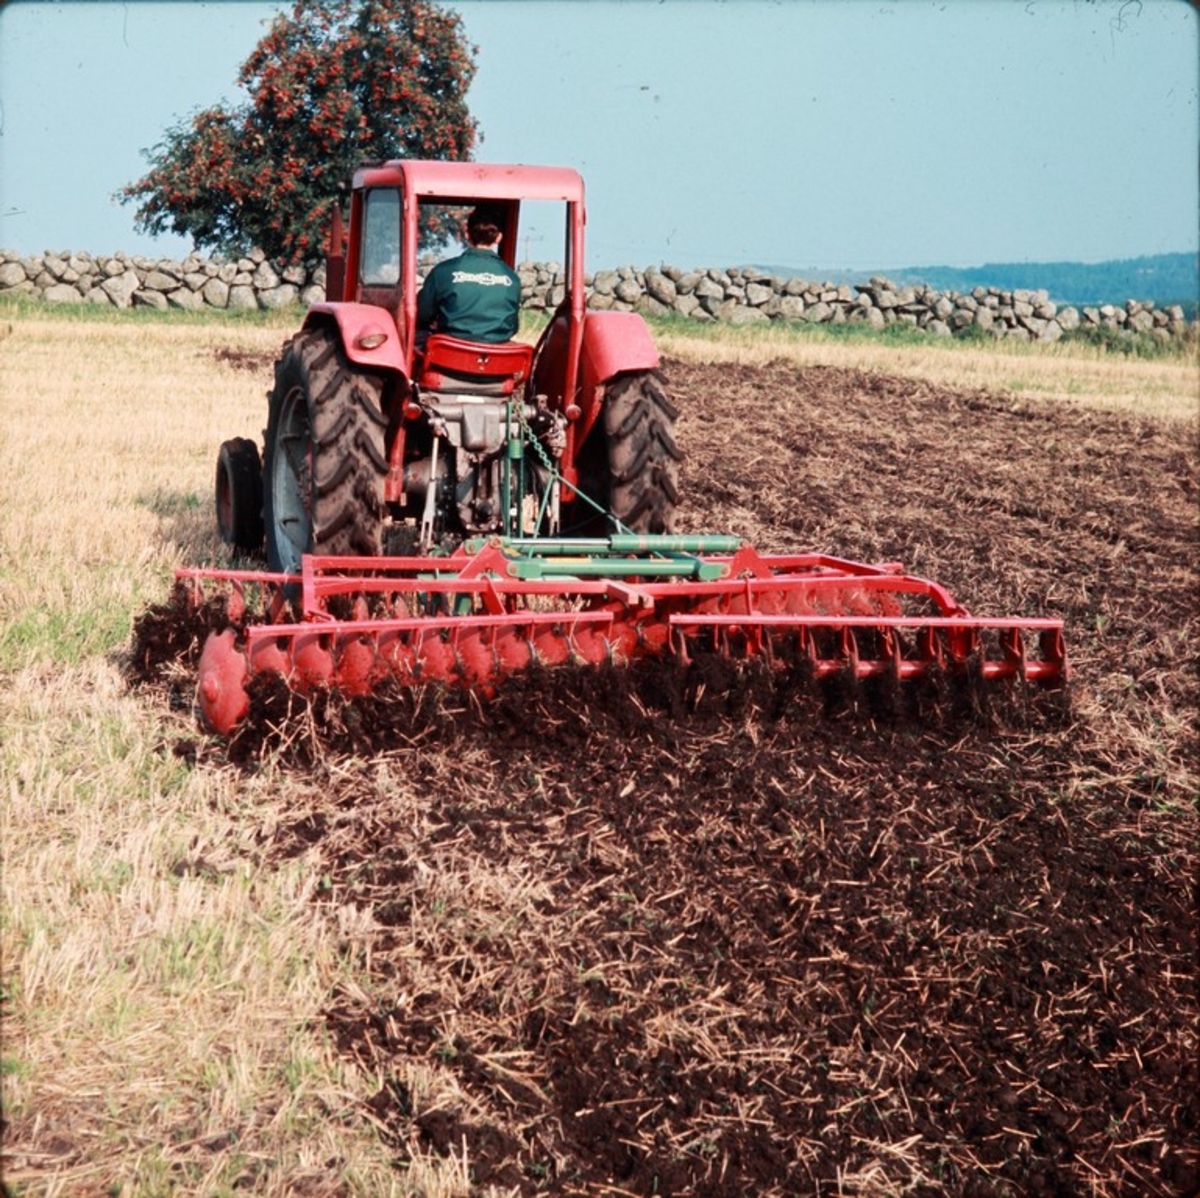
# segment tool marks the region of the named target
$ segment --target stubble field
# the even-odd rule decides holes
[[[149,682],[129,685],[132,621],[167,594],[173,565],[221,560],[208,509],[212,461],[221,438],[259,433],[272,360],[287,326],[61,319],[22,311],[6,317],[0,593],[4,802],[4,1179],[18,1193],[591,1194],[1191,1194],[1200,1187],[1196,965],[1197,491],[1195,365],[991,350],[660,335],[686,455],[684,530],[742,533],[762,550],[817,549],[866,561],[900,560],[982,614],[1062,615],[1074,674],[1068,712],[1010,706],[922,721],[760,704],[751,692],[672,718],[626,680],[605,674],[527,685],[488,709],[451,699],[372,710],[364,717],[261,727],[232,752],[195,729],[179,667],[158,661]]]

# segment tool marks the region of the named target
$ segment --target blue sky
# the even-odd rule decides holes
[[[1200,249],[1197,170],[1200,147],[1200,14],[1184,0],[458,0],[468,39],[478,47],[478,72],[468,100],[484,134],[480,159],[578,166],[588,182],[590,268],[670,262],[683,267],[751,263],[844,271],[1022,261],[1097,260]],[[168,125],[223,100],[236,102],[235,73],[282,4],[224,0],[58,3],[16,0],[0,10],[0,246],[28,253],[49,249],[179,254],[191,247],[185,240],[135,235],[132,209],[112,202],[112,193],[147,169],[141,151],[157,143]],[[534,245],[531,257],[554,257],[553,248]]]

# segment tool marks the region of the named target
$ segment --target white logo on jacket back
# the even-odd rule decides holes
[[[452,274],[452,280],[454,284],[471,283],[486,286],[500,286],[509,287],[513,286],[513,280],[505,275],[492,272],[472,272],[461,270],[454,270]]]

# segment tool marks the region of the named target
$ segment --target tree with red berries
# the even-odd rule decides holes
[[[428,0],[296,0],[290,16],[281,13],[240,69],[237,82],[249,94],[248,102],[230,111],[217,105],[168,130],[162,143],[145,153],[152,170],[118,194],[122,203],[136,203],[135,228],[151,234],[170,232],[191,237],[196,247],[239,256],[258,247],[273,261],[292,262],[318,258],[333,208],[346,199],[353,170],[363,161],[411,157],[467,161],[476,143],[477,127],[464,100],[475,70],[475,49],[464,38],[460,17]]]

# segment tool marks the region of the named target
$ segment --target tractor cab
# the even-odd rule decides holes
[[[409,379],[419,379],[425,369],[442,379],[479,373],[486,377],[504,356],[503,374],[513,376],[519,371],[521,351],[493,355],[480,369],[453,347],[435,344],[431,361],[417,332],[417,298],[423,278],[423,247],[433,240],[451,248],[462,237],[469,212],[479,203],[487,203],[504,213],[499,257],[514,270],[520,244],[554,242],[556,225],[564,264],[564,293],[559,322],[552,336],[559,361],[548,372],[546,394],[562,402],[570,380],[579,373],[586,302],[583,272],[584,195],[581,177],[569,169],[405,161],[363,164],[354,177],[347,234],[335,223],[327,266],[327,303],[384,309],[391,315],[398,339],[394,347]]]
[[[413,346],[411,376],[425,391],[464,391],[476,394],[509,395],[528,382],[534,347],[521,342],[481,343],[441,334],[429,335],[406,323],[412,306],[404,301],[422,286],[421,264],[406,291],[401,247],[404,240],[402,188],[398,185],[362,186],[352,194],[351,229],[357,229],[351,267],[354,283],[352,301],[386,309],[393,315],[402,346]],[[449,245],[456,234],[461,236],[470,208],[429,201],[422,205],[418,200],[418,235],[444,235]],[[518,228],[520,202],[512,199],[501,206],[506,218],[502,246],[509,242],[508,233]],[[345,278],[345,248],[332,252],[339,258],[338,277]],[[512,268],[515,240],[505,248],[505,261]],[[327,277],[335,272],[327,266]]]
[[[673,440],[674,411],[663,388],[656,348],[641,316],[631,311],[589,311],[584,272],[584,187],[573,168],[404,160],[366,163],[353,174],[347,226],[335,213],[326,270],[326,300],[312,305],[276,367],[261,464],[252,442],[227,442],[218,465],[218,519],[223,540],[246,553],[265,540],[268,562],[279,571],[297,573],[306,554],[367,555],[451,545],[479,535],[533,536],[672,531],[680,456]],[[470,211],[485,201],[501,215],[500,257],[514,271],[519,247],[542,246],[563,263],[551,301],[554,309],[535,339],[486,344],[417,328],[423,245],[458,241]]]

